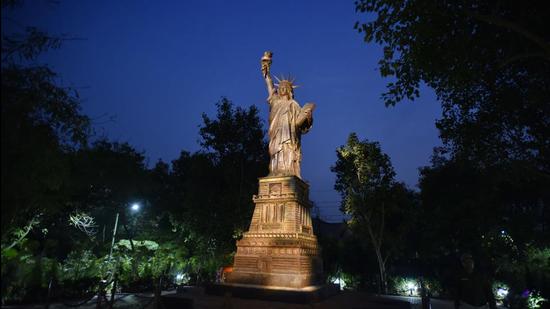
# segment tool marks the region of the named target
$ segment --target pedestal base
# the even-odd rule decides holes
[[[237,250],[234,260],[234,272],[226,274],[226,283],[235,284],[260,285],[270,287],[283,287],[295,289],[318,285],[322,282],[322,263],[318,246],[317,239],[313,233],[309,211],[311,207],[308,196],[308,185],[294,175],[285,177],[269,177],[261,178],[259,182],[259,194],[253,198],[256,205],[249,229],[237,243]]]
[[[308,287],[319,282],[321,278],[312,274],[287,274],[265,273],[256,273],[239,271],[227,274],[227,278],[226,280],[230,285],[232,281],[236,284],[242,283],[248,285],[256,285],[271,288],[280,288],[299,289]]]

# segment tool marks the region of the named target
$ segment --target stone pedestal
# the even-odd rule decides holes
[[[255,208],[249,229],[237,243],[237,252],[235,256],[233,272],[226,275],[226,283],[255,285],[298,289],[319,284],[322,278],[322,263],[316,237],[313,232],[310,214],[311,205],[308,185],[296,176],[266,177],[259,179],[259,194],[253,197]]]

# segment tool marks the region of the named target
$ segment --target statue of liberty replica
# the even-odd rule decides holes
[[[301,150],[300,144],[301,134],[308,132],[312,125],[313,120],[312,113],[315,105],[311,103],[306,104],[302,109],[294,99],[294,87],[293,82],[286,79],[278,80],[277,88],[275,88],[270,74],[271,56],[273,55],[267,51],[262,59],[262,71],[268,90],[268,102],[270,106],[269,121],[269,134],[270,176],[293,176],[301,177],[300,172]]]
[[[301,136],[311,129],[313,121],[312,115],[315,105],[309,102],[302,107],[294,100],[294,85],[292,80],[281,78],[274,84],[270,72],[272,53],[266,51],[261,59],[261,71],[267,86],[269,108],[269,152],[270,156],[269,175],[259,179],[259,193],[253,197],[255,208],[249,229],[237,243],[237,250],[234,260],[233,271],[226,276],[226,283],[241,286],[258,286],[266,288],[289,288],[299,290],[317,285],[322,278],[322,265],[316,236],[313,233],[310,211],[312,205],[309,199],[309,186],[301,178],[300,172],[301,152]]]

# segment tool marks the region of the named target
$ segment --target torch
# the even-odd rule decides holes
[[[272,57],[273,53],[270,51],[265,51],[264,54],[261,59],[262,71],[265,79],[269,73],[270,66],[272,62]]]

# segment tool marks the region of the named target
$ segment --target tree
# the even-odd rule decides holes
[[[550,185],[550,144],[547,139],[550,128],[550,67],[549,16],[543,2],[500,2],[477,0],[455,2],[449,1],[424,1],[358,0],[355,5],[358,11],[369,14],[366,21],[357,23],[356,27],[364,36],[365,41],[379,43],[384,49],[384,54],[379,63],[380,74],[396,79],[387,85],[387,92],[382,95],[387,106],[418,97],[421,82],[433,88],[442,106],[442,118],[436,122],[444,146],[434,150],[432,166],[423,168],[421,178],[422,213],[431,224],[423,227],[420,245],[430,248],[423,253],[433,256],[470,249],[485,256],[491,269],[499,269],[494,256],[504,252],[487,240],[503,231],[517,244],[520,256],[525,254],[526,247],[531,244],[544,248],[548,246],[548,227],[550,198],[547,189]]]
[[[377,259],[379,275],[379,293],[382,291],[386,292],[387,270],[387,261],[397,250],[400,246],[400,240],[407,231],[407,218],[411,211],[412,202],[410,193],[404,185],[395,181],[395,174],[389,156],[382,152],[378,142],[360,141],[355,133],[349,135],[348,142],[337,150],[337,163],[331,168],[336,175],[335,189],[340,192],[342,199],[341,211],[351,216],[349,223],[352,230],[358,234],[363,235],[369,239]]]
[[[2,125],[1,136],[2,256],[2,302],[22,297],[35,301],[44,296],[48,284],[57,272],[57,259],[61,254],[58,249],[72,240],[67,221],[73,205],[73,188],[74,172],[71,168],[71,158],[77,150],[86,147],[91,130],[90,119],[82,113],[78,93],[72,89],[59,85],[57,74],[45,65],[37,65],[34,61],[43,51],[59,48],[64,39],[51,36],[33,27],[28,27],[23,34],[2,32],[1,109]],[[2,8],[17,4],[16,1],[2,1]]]
[[[196,259],[198,267],[211,267],[209,261],[214,260],[219,263],[227,263],[235,245],[235,240],[248,227],[254,206],[251,198],[257,191],[257,178],[267,174],[268,160],[267,146],[262,122],[259,117],[257,108],[253,106],[247,109],[236,107],[226,98],[222,98],[217,104],[217,113],[215,119],[203,114],[203,124],[200,128],[200,142],[202,150],[195,153],[182,151],[179,158],[172,162],[170,188],[174,203],[165,203],[166,209],[189,250],[191,256]]]
[[[216,176],[212,181],[218,185],[216,195],[219,199],[216,205],[216,212],[220,211],[220,218],[230,224],[231,231],[227,229],[228,235],[240,234],[246,228],[250,221],[254,206],[251,199],[252,195],[256,193],[258,184],[257,179],[266,175],[268,166],[268,154],[263,123],[259,116],[259,111],[254,105],[246,109],[234,106],[227,98],[222,98],[217,104],[217,112],[216,119],[211,119],[203,113],[203,125],[200,129],[201,145],[212,161]],[[223,225],[222,221],[216,223]]]
[[[379,43],[384,49],[384,56],[379,62],[380,73],[384,76],[394,77],[395,81],[388,84],[387,92],[382,95],[386,105],[394,105],[403,100],[418,97],[420,84],[424,82],[435,91],[443,109],[443,118],[437,121],[438,129],[448,152],[466,157],[488,166],[502,162],[518,160],[530,160],[537,169],[550,174],[550,146],[547,133],[550,129],[550,33],[549,17],[543,1],[528,2],[498,2],[482,0],[458,1],[408,1],[386,0],[361,0],[356,2],[357,11],[377,14],[367,22],[357,22],[356,27],[364,36],[365,41]]]
[[[422,205],[420,215],[428,224],[420,225],[417,234],[416,246],[423,262],[442,277],[450,276],[448,259],[457,261],[460,254],[467,252],[474,254],[479,263],[478,267],[518,290],[527,288],[525,271],[533,267],[527,258],[529,250],[548,248],[549,232],[548,226],[549,218],[548,212],[545,208],[548,202],[547,188],[550,184],[547,180],[539,175],[532,175],[533,169],[524,169],[524,164],[519,165],[495,166],[488,168],[481,168],[469,160],[436,158],[430,167],[422,168],[419,186]],[[545,285],[539,283],[538,288]]]
[[[78,94],[73,90],[59,86],[56,82],[57,75],[46,66],[33,66],[31,61],[46,49],[59,47],[62,40],[48,35],[33,28],[28,28],[24,35],[2,35],[1,109],[2,125],[1,153],[2,205],[2,237],[10,229],[24,225],[27,220],[47,210],[52,213],[66,206],[68,194],[66,190],[70,183],[70,172],[67,168],[67,154],[86,144],[90,131],[90,119],[82,114]]]

